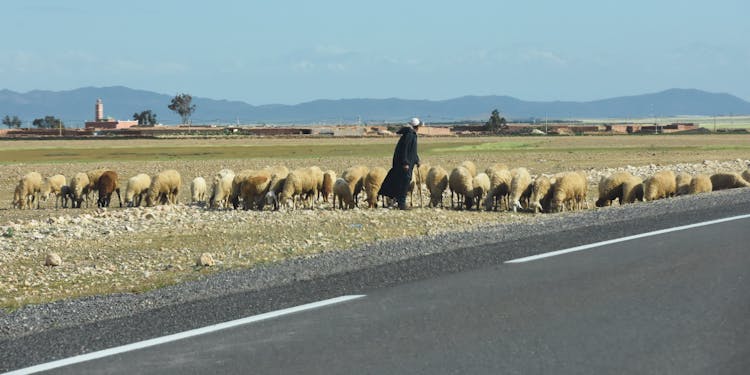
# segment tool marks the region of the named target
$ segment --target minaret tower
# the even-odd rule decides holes
[[[97,122],[102,121],[104,120],[103,109],[103,104],[101,99],[100,98],[96,100],[95,111],[95,121]]]

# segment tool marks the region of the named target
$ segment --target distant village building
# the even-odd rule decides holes
[[[130,120],[126,120],[122,121],[107,117],[104,116],[103,104],[101,99],[97,99],[95,106],[95,121],[85,122],[85,128],[93,130],[104,129],[126,129],[138,125],[137,121]]]

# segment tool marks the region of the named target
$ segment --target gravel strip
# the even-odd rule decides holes
[[[345,251],[333,251],[257,266],[251,269],[222,272],[200,279],[139,294],[123,294],[89,297],[38,305],[28,305],[10,313],[0,312],[0,341],[52,329],[74,326],[96,321],[127,316],[148,310],[192,300],[199,300],[244,291],[260,290],[301,280],[306,280],[365,269],[403,260],[449,251],[470,246],[522,239],[532,236],[547,235],[607,223],[623,222],[634,219],[647,220],[670,214],[683,214],[716,206],[750,202],[750,189],[737,189],[692,196],[685,196],[652,202],[559,214],[530,216],[528,221],[488,225],[467,231],[442,233],[431,235],[387,240]]]

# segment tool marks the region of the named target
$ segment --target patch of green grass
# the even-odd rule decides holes
[[[428,149],[434,153],[472,152],[510,151],[515,151],[533,149],[539,147],[538,143],[510,141],[506,142],[497,142],[473,144],[455,145],[448,147],[439,147]]]

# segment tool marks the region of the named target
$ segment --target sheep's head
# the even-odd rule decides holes
[[[267,194],[266,192],[265,198],[266,204],[271,205],[275,204],[276,202],[276,196],[274,192],[270,191]]]

